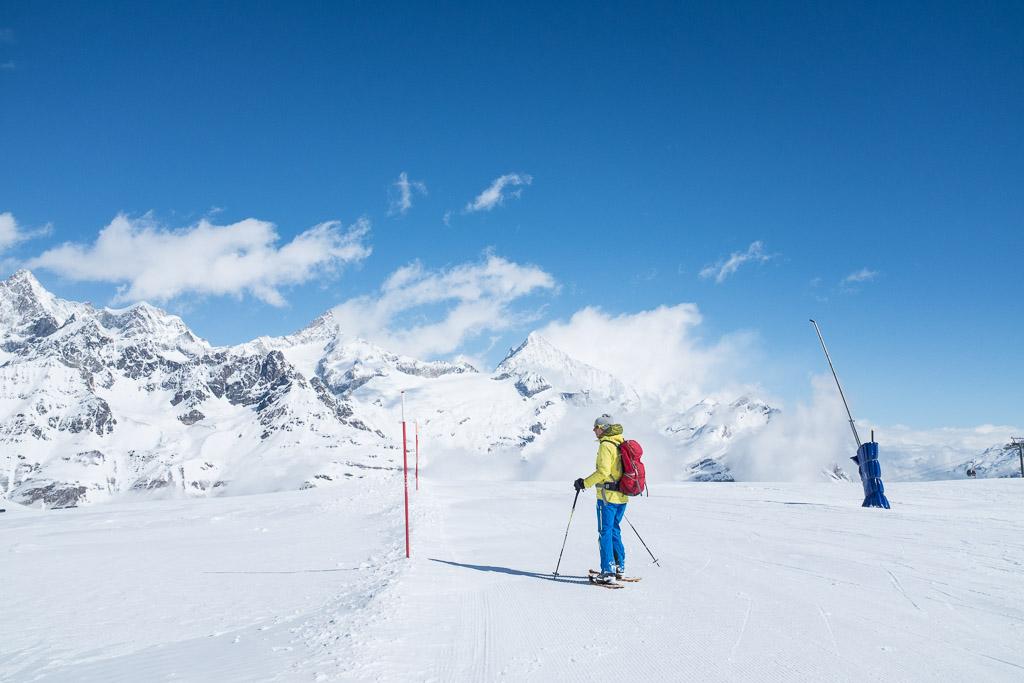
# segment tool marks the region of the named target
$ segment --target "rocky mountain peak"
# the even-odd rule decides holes
[[[31,272],[25,269],[21,269],[0,283],[0,296],[9,301],[44,301],[52,297],[39,282]]]
[[[308,325],[297,333],[299,335],[334,336],[339,332],[339,322],[331,309],[324,313],[315,319]]]
[[[167,348],[184,347],[188,348],[200,346],[208,347],[206,342],[197,337],[179,317],[145,302],[141,302],[125,309],[104,309],[98,316],[102,325],[108,329],[117,331],[122,337],[130,339],[143,339]]]
[[[10,341],[23,338],[45,336],[60,327],[76,311],[88,308],[88,304],[76,304],[59,299],[44,288],[29,270],[20,269],[4,281],[0,281],[0,338]]]
[[[16,271],[6,280],[6,284],[11,285],[24,284],[28,286],[40,289],[43,289],[41,285],[30,270],[22,268]]]

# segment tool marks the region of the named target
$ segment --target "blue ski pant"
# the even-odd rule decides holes
[[[609,503],[599,499],[597,503],[597,510],[601,572],[612,573],[615,569],[615,564],[625,569],[625,550],[621,538],[620,523],[624,515],[626,507],[626,503],[618,504]]]

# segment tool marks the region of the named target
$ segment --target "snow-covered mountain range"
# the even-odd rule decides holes
[[[586,420],[603,411],[635,416],[642,411],[659,451],[658,474],[663,480],[731,480],[727,454],[733,440],[763,429],[779,411],[760,400],[744,396],[728,402],[708,398],[692,406],[645,406],[640,394],[622,379],[573,358],[534,332],[488,375],[467,364],[413,359],[345,334],[329,311],[301,331],[282,337],[263,337],[232,347],[214,347],[194,334],[180,318],[144,303],[117,310],[62,300],[45,290],[31,273],[22,269],[0,284],[0,495],[19,503],[70,506],[140,491],[165,496],[257,492],[321,486],[400,466],[400,419],[403,391],[420,435],[434,447],[424,454],[423,465],[511,469],[512,476],[537,477],[563,447],[568,424],[574,436],[586,431]]]

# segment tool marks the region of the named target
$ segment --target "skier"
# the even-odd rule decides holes
[[[577,478],[573,484],[577,492],[595,485],[597,489],[597,510],[600,558],[600,574],[593,578],[596,583],[615,584],[617,578],[623,575],[625,567],[625,552],[621,537],[620,523],[625,513],[628,497],[616,489],[623,472],[618,446],[624,442],[622,426],[615,423],[611,415],[603,414],[595,420],[593,430],[599,442],[594,473],[585,478]]]

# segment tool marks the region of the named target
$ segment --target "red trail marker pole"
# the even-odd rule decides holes
[[[402,429],[403,451],[403,467],[404,489],[405,529],[406,553],[407,558],[411,557],[410,550],[409,508],[408,485],[407,441],[406,426],[404,415],[405,400],[404,399],[404,391],[401,392],[402,402]]]
[[[415,490],[418,491],[418,460],[419,452],[418,429],[418,422],[414,422],[415,430]]]

